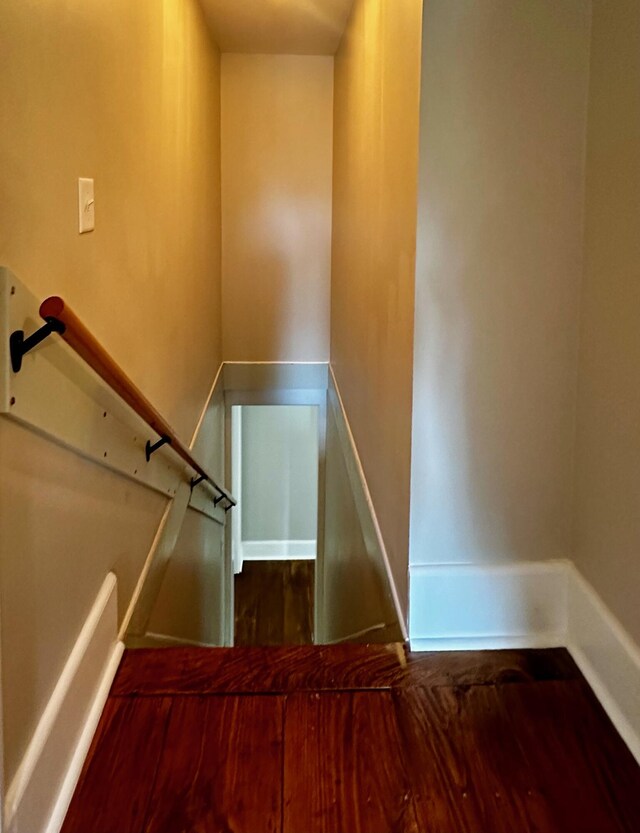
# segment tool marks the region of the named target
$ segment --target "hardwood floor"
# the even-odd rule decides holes
[[[640,830],[640,770],[565,650],[405,654],[399,646],[341,645],[220,649],[180,648],[126,651],[63,827],[63,833],[403,833],[636,833]]]
[[[315,562],[310,560],[288,561],[246,561],[241,572],[235,576],[235,632],[234,645],[239,646],[302,645],[313,643],[313,617],[314,577]]]

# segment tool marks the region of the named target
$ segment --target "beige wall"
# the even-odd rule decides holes
[[[118,577],[118,602],[120,619],[124,615],[165,506],[165,498],[56,446],[36,434],[7,421],[0,420],[0,606],[2,617],[1,643],[5,780],[11,781],[64,664],[108,572],[112,569]]]
[[[640,5],[634,0],[596,0],[593,11],[586,180],[585,271],[583,294],[577,432],[575,557],[577,564],[636,640],[640,641],[640,606],[637,601],[640,551],[640,325]]]
[[[222,231],[224,360],[239,361],[323,361],[328,359],[331,224],[333,59],[329,57],[224,54],[222,60]]]
[[[583,175],[589,44],[589,3],[585,0],[514,2],[507,0],[425,0],[416,302],[411,551],[412,563],[504,562],[569,556],[577,337],[582,259]]]
[[[0,259],[38,295],[61,294],[183,437],[188,439],[220,360],[219,53],[208,37],[197,0],[114,0],[110,3],[3,0],[0,16],[2,128],[0,132],[1,199],[0,204]],[[95,178],[96,228],[91,234],[77,234],[77,177]]]
[[[112,0],[105,2],[3,0],[0,12],[0,100],[3,104],[0,131],[0,263],[11,268],[37,295],[61,294],[188,442],[220,360],[219,55],[208,36],[196,0]],[[163,497],[95,466],[10,423],[0,419],[0,559],[6,780],[10,780],[71,648],[109,569],[118,575],[120,617],[124,613],[166,504]],[[79,237],[77,230],[77,177],[95,177],[96,231]]]
[[[333,245],[332,254],[331,357],[384,537],[400,597],[406,604],[409,506],[413,310],[421,7],[421,0],[356,0],[348,26],[335,60]]]

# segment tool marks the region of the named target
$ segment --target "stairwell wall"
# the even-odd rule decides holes
[[[402,607],[406,613],[410,475],[415,249],[421,23],[422,0],[356,0],[335,60],[334,97],[333,231],[331,301],[331,360],[376,511]]]
[[[328,360],[331,232],[333,56],[229,54],[222,55],[222,291],[224,360],[250,362],[281,361],[315,362]]]

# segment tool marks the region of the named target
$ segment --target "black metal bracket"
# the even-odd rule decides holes
[[[209,479],[206,475],[201,475],[197,478],[195,478],[191,479],[190,483],[192,491],[199,483]]]
[[[218,504],[225,500],[227,501],[227,506],[223,507],[225,514],[232,508],[233,508],[234,504],[227,495],[222,493],[214,499],[214,506],[218,506]]]
[[[148,440],[145,447],[145,454],[147,462],[149,462],[152,454],[166,444],[171,444],[171,438],[164,436],[159,440],[153,444]]]
[[[25,355],[53,333],[64,334],[66,327],[62,322],[53,317],[48,317],[45,324],[37,330],[31,335],[25,338],[24,330],[17,330],[10,334],[10,349],[11,363],[14,373],[18,373],[22,366],[22,360]]]

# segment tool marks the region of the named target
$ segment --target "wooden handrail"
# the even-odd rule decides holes
[[[232,506],[236,506],[236,500],[208,474],[192,456],[189,449],[180,441],[175,432],[137,387],[100,344],[63,299],[57,296],[51,296],[43,301],[39,310],[40,316],[46,321],[53,319],[64,325],[64,332],[60,332],[61,337],[159,436],[168,440],[176,453],[203,478],[209,482]]]

